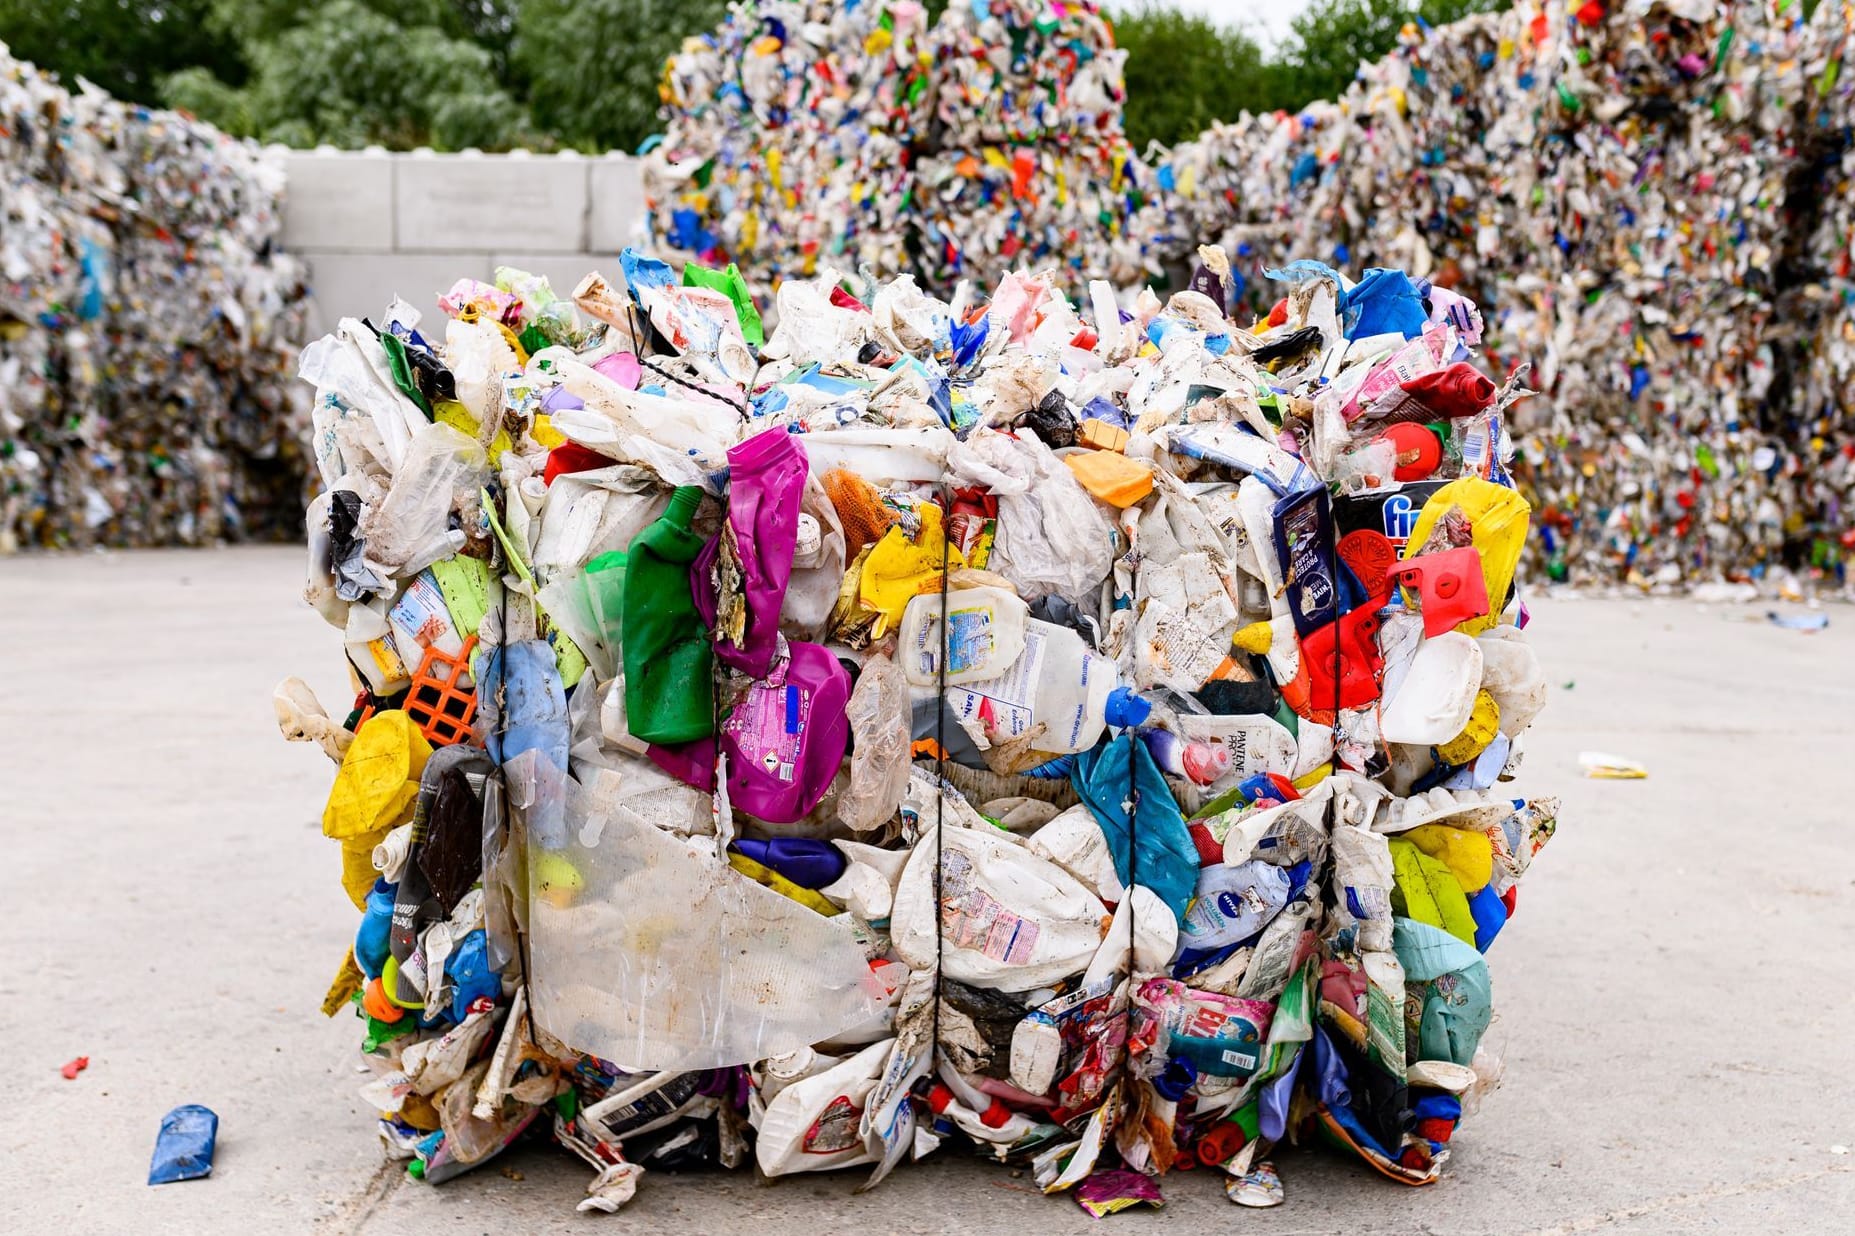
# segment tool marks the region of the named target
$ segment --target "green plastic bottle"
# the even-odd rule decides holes
[[[597,556],[585,565],[585,579],[592,616],[601,628],[600,635],[608,648],[622,648],[622,621],[623,589],[627,557],[625,550],[616,550]]]
[[[623,588],[622,621],[626,716],[631,734],[643,741],[667,746],[709,737],[714,731],[712,681],[712,649],[707,630],[696,609],[690,587],[690,567],[705,543],[689,526],[704,494],[700,486],[677,487],[665,514],[636,537],[627,550]]]

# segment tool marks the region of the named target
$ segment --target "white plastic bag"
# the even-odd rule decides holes
[[[488,475],[487,460],[479,444],[448,424],[427,422],[413,435],[384,499],[364,512],[360,525],[368,560],[387,569],[396,578],[409,579],[432,564],[457,552],[467,541],[463,528],[474,526],[479,494]],[[459,515],[459,528],[451,529],[452,513]]]
[[[917,843],[896,893],[890,931],[897,954],[915,968],[933,967],[937,954],[946,977],[972,985],[1009,991],[1027,991],[1080,973],[1098,950],[1107,913],[1099,900],[1075,876],[989,826],[985,830],[943,827],[938,844],[930,833]],[[936,921],[945,940],[936,948]],[[936,858],[940,901],[936,902]]]

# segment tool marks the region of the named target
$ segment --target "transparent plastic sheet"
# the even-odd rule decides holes
[[[578,826],[561,846],[540,845],[530,856],[531,883],[548,864],[565,863],[583,881],[571,906],[558,907],[538,883],[531,888],[531,991],[536,1021],[561,1041],[634,1069],[693,1069],[723,1067],[798,1050],[870,1017],[886,1002],[861,949],[845,926],[737,876],[706,841],[687,842],[594,801],[582,790],[574,792],[568,813]]]
[[[855,833],[879,830],[897,813],[907,789],[910,766],[908,685],[891,657],[875,652],[865,658],[847,708],[854,744],[848,785],[838,799],[837,817]]]

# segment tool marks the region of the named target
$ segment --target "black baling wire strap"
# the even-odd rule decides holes
[[[495,689],[501,698],[497,701],[496,726],[499,754],[506,734],[509,693],[507,689],[508,653],[511,644],[508,611],[509,586],[504,582],[498,601],[501,646],[496,653],[495,662],[497,667]],[[515,922],[515,932],[522,963],[522,986],[527,997],[524,1001],[523,1016],[529,1045],[536,1046],[538,1042],[535,1030],[533,1008],[533,970],[528,934],[522,922]],[[499,762],[496,770],[503,783],[501,807],[505,847],[515,843],[514,833],[510,825],[510,799],[506,777]],[[527,842],[525,829],[521,844],[526,850]],[[505,556],[510,556],[510,551],[505,547],[500,547]],[[511,560],[509,570],[515,569]]]
[[[1129,947],[1128,962],[1129,1004],[1123,1012],[1123,1087],[1131,1070],[1131,1028],[1134,989],[1137,981],[1136,966],[1137,911],[1135,889],[1138,883],[1137,821],[1140,795],[1137,780],[1138,765],[1136,747],[1143,740],[1133,725],[1123,731],[1128,741],[1128,768],[1129,778],[1128,817],[1129,873],[1125,894],[1129,931],[1128,943]],[[1138,591],[1136,565],[1134,589]],[[1113,993],[1110,989],[1109,1000],[1112,1008]],[[1123,1091],[1123,1112],[1127,1096]]]
[[[944,826],[946,681],[950,633],[948,628],[951,515],[951,494],[944,476],[940,483],[942,551],[939,592],[940,608],[937,655],[936,774],[936,798],[934,887],[936,911],[936,962],[933,1016],[933,1043],[930,1056],[930,1072],[937,1061],[940,1045],[944,939],[946,910],[943,899],[943,860],[942,831]]]
[[[1328,549],[1329,563],[1329,593],[1332,598],[1332,621],[1334,629],[1332,749],[1329,759],[1329,777],[1336,775],[1340,767],[1340,753],[1344,732],[1341,719],[1341,705],[1344,652],[1341,636],[1339,607],[1340,563],[1337,546],[1338,537],[1337,502],[1330,489],[1327,496],[1330,509],[1326,526],[1329,537]],[[1329,839],[1337,823],[1337,801],[1330,785],[1326,813]]]
[[[735,409],[744,424],[750,421],[749,404],[744,400],[739,403],[724,398],[713,391],[691,383],[658,366],[639,350],[633,353],[641,367],[671,383],[709,398],[718,399]],[[642,347],[635,307],[628,304],[626,309],[635,348]]]

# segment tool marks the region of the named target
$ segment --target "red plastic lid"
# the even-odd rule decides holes
[[[1390,587],[1385,575],[1397,562],[1397,550],[1383,533],[1370,529],[1358,529],[1341,537],[1337,545],[1338,556],[1364,587],[1368,596],[1376,598],[1389,596]]]
[[[1442,445],[1437,436],[1422,424],[1403,422],[1391,426],[1379,435],[1379,439],[1390,442],[1397,455],[1393,476],[1399,482],[1419,481],[1429,478],[1440,465],[1442,458]]]
[[[1377,609],[1367,603],[1301,638],[1301,669],[1307,679],[1309,708],[1325,712],[1334,708],[1359,709],[1373,703],[1379,696],[1378,677],[1384,667],[1376,636],[1380,623]],[[1336,643],[1338,672],[1336,677]]]

